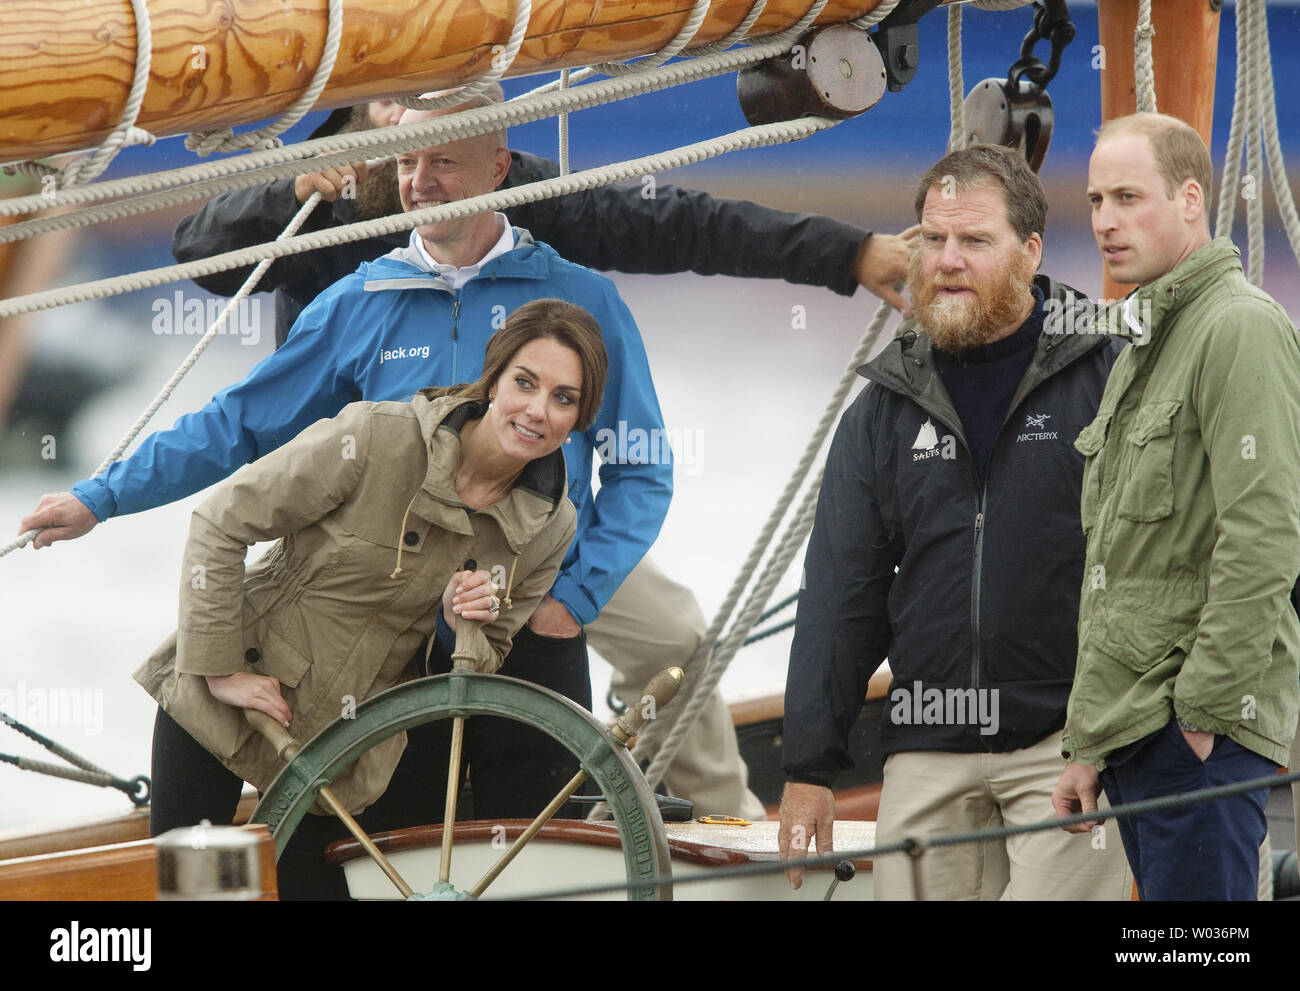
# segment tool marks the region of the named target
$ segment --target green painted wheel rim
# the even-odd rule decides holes
[[[589,712],[555,692],[515,678],[459,670],[434,677],[423,678],[394,687],[359,704],[353,717],[336,720],[313,737],[271,783],[249,821],[268,825],[275,839],[277,861],[296,827],[316,800],[318,789],[329,784],[369,749],[399,732],[440,719],[484,715],[515,719],[546,732],[578,757],[582,767],[601,790],[619,829],[628,881],[670,875],[671,867],[663,822],[651,790],[626,749]],[[671,899],[671,885],[629,889],[629,900]]]

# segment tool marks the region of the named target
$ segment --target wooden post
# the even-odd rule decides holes
[[[1185,121],[1197,130],[1208,147],[1211,141],[1220,11],[1210,0],[1152,0],[1152,44],[1157,110]],[[1098,0],[1100,56],[1105,60],[1100,72],[1102,123],[1137,111],[1134,54],[1134,38],[1138,9],[1137,0]],[[1118,284],[1104,274],[1104,297],[1115,299],[1125,295],[1133,286]]]

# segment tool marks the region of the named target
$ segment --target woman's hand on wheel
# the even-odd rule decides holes
[[[460,616],[475,622],[491,622],[499,616],[501,604],[490,571],[462,571],[454,573],[445,590],[442,599],[444,620],[454,632],[456,618]]]
[[[292,713],[281,694],[281,686],[277,679],[248,672],[239,672],[226,676],[206,676],[209,692],[216,699],[236,707],[257,709],[273,717],[282,725],[287,727],[292,719]]]

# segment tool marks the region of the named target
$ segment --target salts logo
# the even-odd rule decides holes
[[[922,425],[912,446],[912,450],[923,452],[912,455],[914,461],[923,460],[938,455],[939,442],[936,430],[930,418],[928,418]]]
[[[411,358],[427,359],[430,354],[430,346],[426,344],[420,347],[407,348],[403,347],[386,350],[382,349],[378,352],[379,356],[379,364],[389,361]]]
[[[1046,441],[1058,439],[1059,431],[1048,431],[1043,429],[1046,425],[1047,420],[1051,418],[1051,414],[1041,413],[1039,414],[1027,414],[1023,428],[1027,432],[1019,434],[1016,439],[1017,443],[1029,441]]]
[[[192,296],[187,298],[181,290],[176,290],[171,297],[156,298],[151,306],[154,316],[151,327],[154,335],[202,335],[216,322],[230,301],[216,297],[204,299]],[[242,346],[257,345],[261,335],[261,314],[262,298],[246,298],[235,305],[216,333],[240,336]]]
[[[79,921],[73,920],[68,928],[57,928],[51,931],[50,960],[56,962],[82,963],[87,962],[130,962],[134,971],[149,971],[151,964],[151,928],[81,928]]]
[[[920,428],[912,446],[913,453],[912,458],[914,462],[921,461],[940,456],[948,461],[956,457],[955,437],[951,435],[945,435],[940,438],[931,419],[927,418]]]
[[[1000,727],[999,704],[999,689],[923,688],[921,681],[915,681],[911,690],[905,687],[894,688],[890,694],[890,721],[896,725],[979,725],[981,735],[995,735]]]

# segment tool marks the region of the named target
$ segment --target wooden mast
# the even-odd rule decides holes
[[[263,120],[282,113],[309,84],[321,57],[327,28],[327,0],[149,0],[152,46],[151,76],[137,125],[160,136]],[[82,0],[75,4],[35,0],[6,0],[5,32],[0,37],[0,163],[96,147],[120,120],[134,74],[136,33],[130,0]],[[516,11],[514,0],[346,0],[338,60],[318,107],[332,107],[457,85],[485,73],[510,36]],[[688,21],[693,0],[534,0],[527,37],[509,74],[520,75],[642,55],[662,49]],[[700,45],[726,37],[747,15],[751,0],[715,0],[694,41]],[[809,0],[771,0],[750,32],[757,36],[790,27],[810,8]],[[841,23],[875,10],[881,0],[829,0],[817,23]]]
[[[1152,0],[1152,44],[1157,110],[1185,121],[1197,130],[1208,147],[1211,141],[1220,11],[1210,0]],[[1105,60],[1101,72],[1102,123],[1136,112],[1134,40],[1138,8],[1136,0],[1098,0],[1099,40]],[[1103,296],[1114,299],[1124,295],[1133,287],[1116,283],[1105,275]]]

